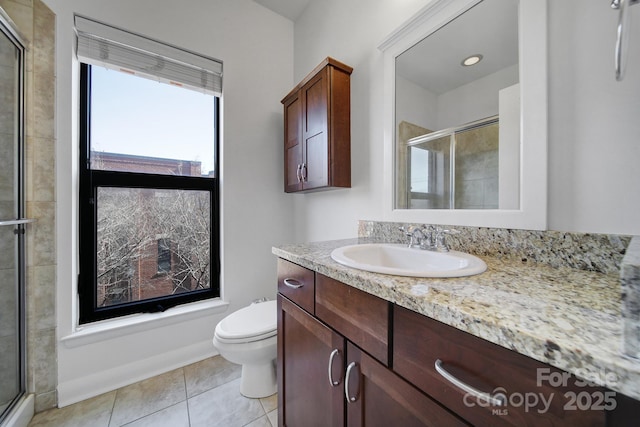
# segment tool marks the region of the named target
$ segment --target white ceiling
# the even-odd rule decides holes
[[[280,15],[285,17],[295,22],[300,16],[311,0],[253,0],[256,2]]]
[[[484,0],[470,10],[440,29],[397,58],[396,73],[436,94],[440,94],[493,73],[507,67],[518,63],[518,0]],[[288,19],[295,22],[312,0],[252,0],[257,3]],[[463,67],[459,64],[466,56],[481,53],[484,57],[480,63],[472,67]]]
[[[397,74],[419,85],[435,94],[441,94],[496,72],[507,67],[518,63],[518,0],[485,0],[429,36],[397,58],[396,65]],[[467,57],[475,54],[483,54],[483,60],[475,66],[467,67],[461,66],[461,61]]]

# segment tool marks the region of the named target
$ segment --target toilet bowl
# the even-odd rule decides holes
[[[277,389],[275,360],[277,356],[277,304],[275,300],[252,304],[233,313],[226,317],[216,326],[213,341],[215,348],[219,351],[220,355],[230,362],[242,365],[240,393],[246,397],[255,398],[267,397],[275,393]]]

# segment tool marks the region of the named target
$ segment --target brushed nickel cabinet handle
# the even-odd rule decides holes
[[[304,284],[295,279],[287,278],[285,279],[284,280],[284,284],[289,287],[294,289],[298,289],[304,286]]]
[[[298,183],[300,183],[302,181],[302,177],[301,173],[302,165],[300,164],[298,164],[296,174]]]
[[[329,381],[331,386],[334,387],[338,386],[340,383],[341,379],[338,379],[337,381],[333,379],[332,374],[332,370],[333,362],[336,356],[340,354],[340,352],[338,349],[334,349],[331,353],[329,358],[328,369],[328,375]]]
[[[348,366],[346,371],[345,378],[345,396],[348,402],[351,403],[357,401],[358,397],[358,393],[356,393],[354,397],[349,395],[349,391],[350,375],[352,370],[357,366],[356,362],[351,362]]]
[[[306,163],[303,163],[302,166],[301,171],[302,179],[303,181],[307,181],[307,167]]]
[[[481,391],[457,378],[449,372],[445,370],[440,359],[435,360],[435,369],[444,378],[455,386],[481,400],[489,403],[494,406],[505,406],[505,396],[498,394],[493,396],[489,393]]]

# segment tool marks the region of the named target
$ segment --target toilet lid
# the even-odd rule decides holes
[[[274,300],[253,304],[239,310],[224,318],[216,327],[215,334],[220,338],[224,340],[238,340],[247,341],[251,339],[260,339],[267,338],[276,334],[277,322],[277,302]]]

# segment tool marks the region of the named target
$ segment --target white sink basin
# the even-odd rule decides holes
[[[337,248],[331,253],[331,257],[339,263],[354,268],[379,273],[415,277],[460,277],[474,275],[484,272],[487,267],[484,261],[477,257],[466,253],[454,251],[440,252],[410,248],[401,244],[358,244]]]

